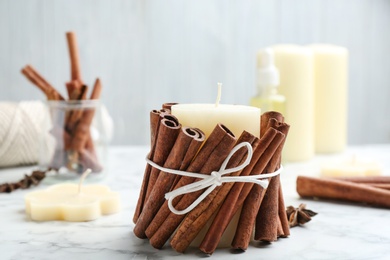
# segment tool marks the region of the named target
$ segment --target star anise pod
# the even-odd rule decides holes
[[[287,207],[286,211],[289,222],[290,227],[294,227],[300,225],[302,225],[310,221],[313,216],[317,215],[317,213],[311,210],[307,209],[306,208],[306,204],[301,203],[297,209],[292,206]]]

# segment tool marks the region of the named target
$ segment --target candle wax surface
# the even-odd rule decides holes
[[[345,177],[352,176],[350,177],[357,176],[374,176],[381,175],[381,168],[379,164],[374,161],[362,160],[350,159],[352,160],[348,160],[340,162],[331,162],[322,166],[321,169],[321,175],[325,177]]]
[[[217,106],[214,104],[181,104],[177,105],[173,105],[171,110],[172,114],[177,117],[179,121],[183,126],[194,127],[198,128],[204,132],[207,138],[216,126],[216,125],[220,123],[224,125],[238,138],[244,130],[258,137],[260,133],[260,119],[261,113],[259,108],[249,106],[220,104]]]
[[[110,190],[107,186],[101,185],[88,185],[82,186],[80,195],[79,192],[79,185],[75,184],[66,183],[62,184],[54,185],[44,190],[28,193],[25,197],[26,212],[33,220],[40,221],[61,220],[78,222],[83,221],[90,221],[98,218],[103,215],[112,214],[118,212],[120,209],[120,201],[119,194]]]

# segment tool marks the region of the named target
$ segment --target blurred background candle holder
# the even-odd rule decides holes
[[[49,169],[54,171],[54,174],[50,174],[47,178],[48,181],[78,180],[80,176],[86,169],[90,168],[92,172],[87,179],[92,180],[99,180],[106,176],[107,171],[106,167],[107,149],[109,141],[109,134],[107,130],[107,122],[108,116],[99,100],[73,100],[69,101],[47,101],[48,108],[40,142],[39,166],[43,170]]]

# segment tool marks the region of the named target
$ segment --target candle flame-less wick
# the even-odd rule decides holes
[[[216,101],[215,106],[218,107],[221,97],[221,93],[222,83],[218,83],[218,90],[217,97]]]
[[[78,194],[82,193],[81,192],[81,188],[84,180],[92,171],[92,170],[88,168],[82,175],[80,179],[78,190]]]

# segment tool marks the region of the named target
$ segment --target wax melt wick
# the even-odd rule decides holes
[[[78,190],[78,194],[82,193],[81,192],[81,188],[84,180],[92,171],[92,170],[88,168],[82,175],[80,179]]]

